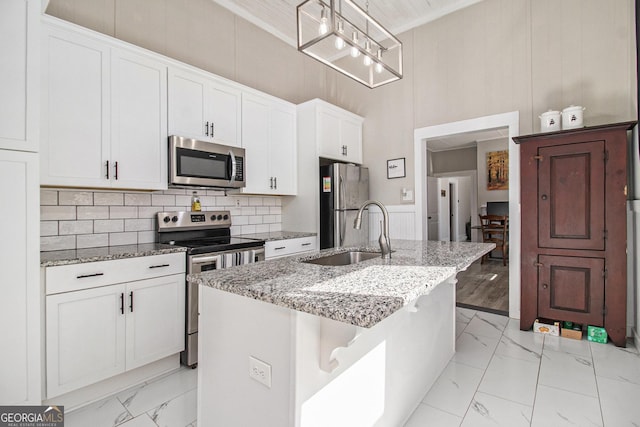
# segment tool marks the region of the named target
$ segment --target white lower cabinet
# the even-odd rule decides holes
[[[50,398],[90,385],[182,351],[184,347],[184,331],[185,277],[183,273],[113,284],[105,286],[94,279],[98,273],[80,274],[67,280],[87,280],[95,286],[85,289],[46,295],[46,396]],[[106,267],[102,261],[100,268],[118,269],[118,263],[129,260],[109,261]],[[89,264],[78,264],[78,272],[84,271]],[[175,260],[180,260],[184,266],[184,255],[180,254]],[[51,289],[60,289],[60,284],[52,284]]]
[[[265,244],[265,260],[272,259],[312,251],[317,249],[317,236],[309,236],[307,237],[295,238],[291,239],[268,241]]]

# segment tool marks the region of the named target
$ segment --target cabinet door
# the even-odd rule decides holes
[[[39,37],[38,32],[40,15],[39,8],[41,3],[37,1],[13,0],[3,0],[0,4],[0,51],[3,55],[0,59],[0,114],[0,148],[19,150],[38,151],[38,117],[39,77],[37,72]]]
[[[41,183],[47,185],[63,185],[93,187],[107,187],[111,185],[107,177],[107,161],[109,157],[110,130],[109,69],[109,49],[101,43],[74,33],[47,26],[43,39],[43,89],[41,127]]]
[[[340,124],[341,118],[334,111],[318,108],[318,150],[320,157],[339,160],[343,160],[345,156],[343,153],[340,134]]]
[[[269,106],[263,99],[246,94],[243,98],[242,124],[243,144],[245,151],[246,186],[242,191],[246,193],[261,194],[271,194],[273,183],[269,162],[270,155],[269,152]]]
[[[600,141],[544,147],[537,150],[540,157],[538,182],[539,193],[538,197],[539,215],[539,247],[551,248],[605,250],[605,172],[605,141]]]
[[[125,368],[125,338],[124,285],[114,285],[87,290],[46,296],[46,335],[47,397],[50,398],[102,380],[123,372]]]
[[[296,129],[295,125],[296,121],[295,109],[284,106],[275,106],[271,109],[270,116],[270,138],[269,161],[271,173],[274,179],[274,193],[282,195],[295,195],[297,188],[297,167],[296,144]]]
[[[340,125],[341,150],[344,148],[346,155],[346,160],[353,163],[362,164],[362,122],[349,119],[342,119]]]
[[[538,288],[538,316],[597,326],[604,326],[604,259],[540,255],[539,279]]]
[[[168,97],[169,105],[168,109],[169,131],[169,135],[176,135],[198,139],[207,140],[209,129],[205,119],[205,105],[207,97],[208,84],[206,79],[200,76],[180,70],[169,69],[168,74]],[[205,129],[207,133],[205,136]]]
[[[242,146],[241,133],[241,104],[242,100],[240,90],[229,86],[212,82],[209,87],[206,108],[205,122],[209,121],[209,136],[217,143],[233,146]]]
[[[127,284],[125,309],[127,313],[126,326],[126,368],[129,370],[177,353],[184,349],[185,293],[185,274],[174,275],[134,282]]]
[[[166,66],[160,62],[124,51],[114,49],[112,55],[112,128],[111,141],[112,183],[113,187],[148,189],[167,189],[167,128],[166,109],[167,103],[166,80]]]
[[[5,404],[41,404],[40,381],[40,313],[39,256],[38,197],[39,193],[38,170],[38,154],[5,150],[0,150],[0,204],[10,208],[5,210],[0,231],[3,241],[0,247],[0,321],[2,328],[0,339],[3,343],[3,349],[0,353],[0,377],[3,384],[0,388],[0,403]]]

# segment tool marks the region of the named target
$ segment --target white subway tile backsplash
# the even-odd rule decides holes
[[[68,235],[89,234],[93,234],[93,221],[87,220],[80,221],[59,221],[59,235]]]
[[[41,220],[45,221],[50,220],[56,221],[63,220],[76,220],[76,206],[41,206]]]
[[[76,235],[70,235],[68,236],[58,236],[40,237],[40,245],[41,251],[52,251],[59,250],[76,249]]]
[[[93,192],[83,191],[58,191],[58,204],[62,206],[69,205],[86,205],[90,206],[94,204],[93,201]]]
[[[151,194],[139,193],[124,193],[124,204],[128,206],[152,206],[151,199]]]
[[[175,205],[176,201],[175,203],[176,196],[174,195],[156,194],[152,194],[151,201],[151,205],[156,206]]]
[[[41,189],[40,194],[40,204],[41,206],[46,205],[58,205],[58,192],[55,190]]]
[[[77,206],[77,220],[94,219],[109,219],[109,206]]]
[[[139,213],[140,208],[133,206],[109,206],[109,214],[108,219],[118,219],[133,218],[137,218]]]
[[[75,190],[42,188],[41,193],[41,222],[40,226],[41,250],[46,251],[143,243],[151,243],[156,241],[156,219],[158,211],[190,211],[192,189],[171,189],[152,193],[136,192]],[[230,210],[233,223],[231,230],[232,235],[248,234],[260,232],[281,231],[281,198],[276,196],[252,196],[233,194],[226,196],[223,191],[211,190],[198,190],[203,210]]]
[[[132,244],[137,244],[137,232],[124,232],[122,233],[109,233],[109,246],[127,245]]]
[[[153,222],[151,219],[124,219],[124,231],[149,231],[154,229]]]
[[[58,222],[56,221],[41,221],[40,224],[40,236],[53,236],[58,235]]]
[[[76,239],[76,245],[78,249],[82,248],[86,248],[99,247],[109,246],[109,236],[106,232],[102,234],[92,234],[78,235]]]
[[[138,234],[138,244],[151,243],[155,242],[156,240],[156,232],[154,231],[139,231]]]
[[[98,192],[94,193],[94,205],[99,205],[116,206],[124,204],[124,194],[122,193]]]
[[[113,220],[98,220],[94,221],[94,233],[103,233],[124,232],[124,219],[115,219]]]

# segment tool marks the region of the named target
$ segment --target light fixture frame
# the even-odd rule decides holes
[[[324,0],[306,0],[297,6],[297,47],[299,51],[313,58],[358,82],[370,88],[375,88],[401,79],[403,75],[402,66],[403,59],[402,42],[352,0]],[[363,79],[334,63],[329,58],[325,58],[313,52],[309,48],[326,39],[333,36],[342,38],[348,48],[354,47],[362,54],[371,58],[373,62],[369,67],[368,80]],[[329,26],[328,31],[315,37],[304,43],[303,38],[302,17],[303,15],[319,23],[319,18],[312,16],[304,8],[309,3],[317,3],[320,7],[329,9]],[[378,56],[379,48],[383,52],[389,49],[380,42],[372,38],[369,31],[370,26],[374,28],[390,40],[393,49],[397,49],[398,61],[397,69],[385,61],[383,57]],[[343,23],[343,28],[349,26],[358,31],[359,35],[369,40],[373,47],[369,52],[358,44],[353,42],[350,37],[346,37],[338,31],[338,23],[340,19]],[[365,30],[354,24],[337,11],[336,6],[339,1],[341,9],[346,6],[350,8],[364,19],[366,23]],[[375,63],[381,64],[383,68],[391,74],[390,78],[374,83]]]

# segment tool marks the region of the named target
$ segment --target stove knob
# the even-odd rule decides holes
[[[223,218],[224,220],[228,220],[229,219],[229,215],[225,214]]]
[[[210,217],[211,221],[215,221],[216,219],[216,215],[213,215]]]
[[[173,216],[171,219],[172,222],[176,223],[178,221],[178,217],[177,216]]]
[[[222,220],[223,219],[222,215],[218,215],[217,218],[218,220]]]
[[[171,219],[169,216],[165,216],[163,219],[164,224],[165,223],[169,223]]]

